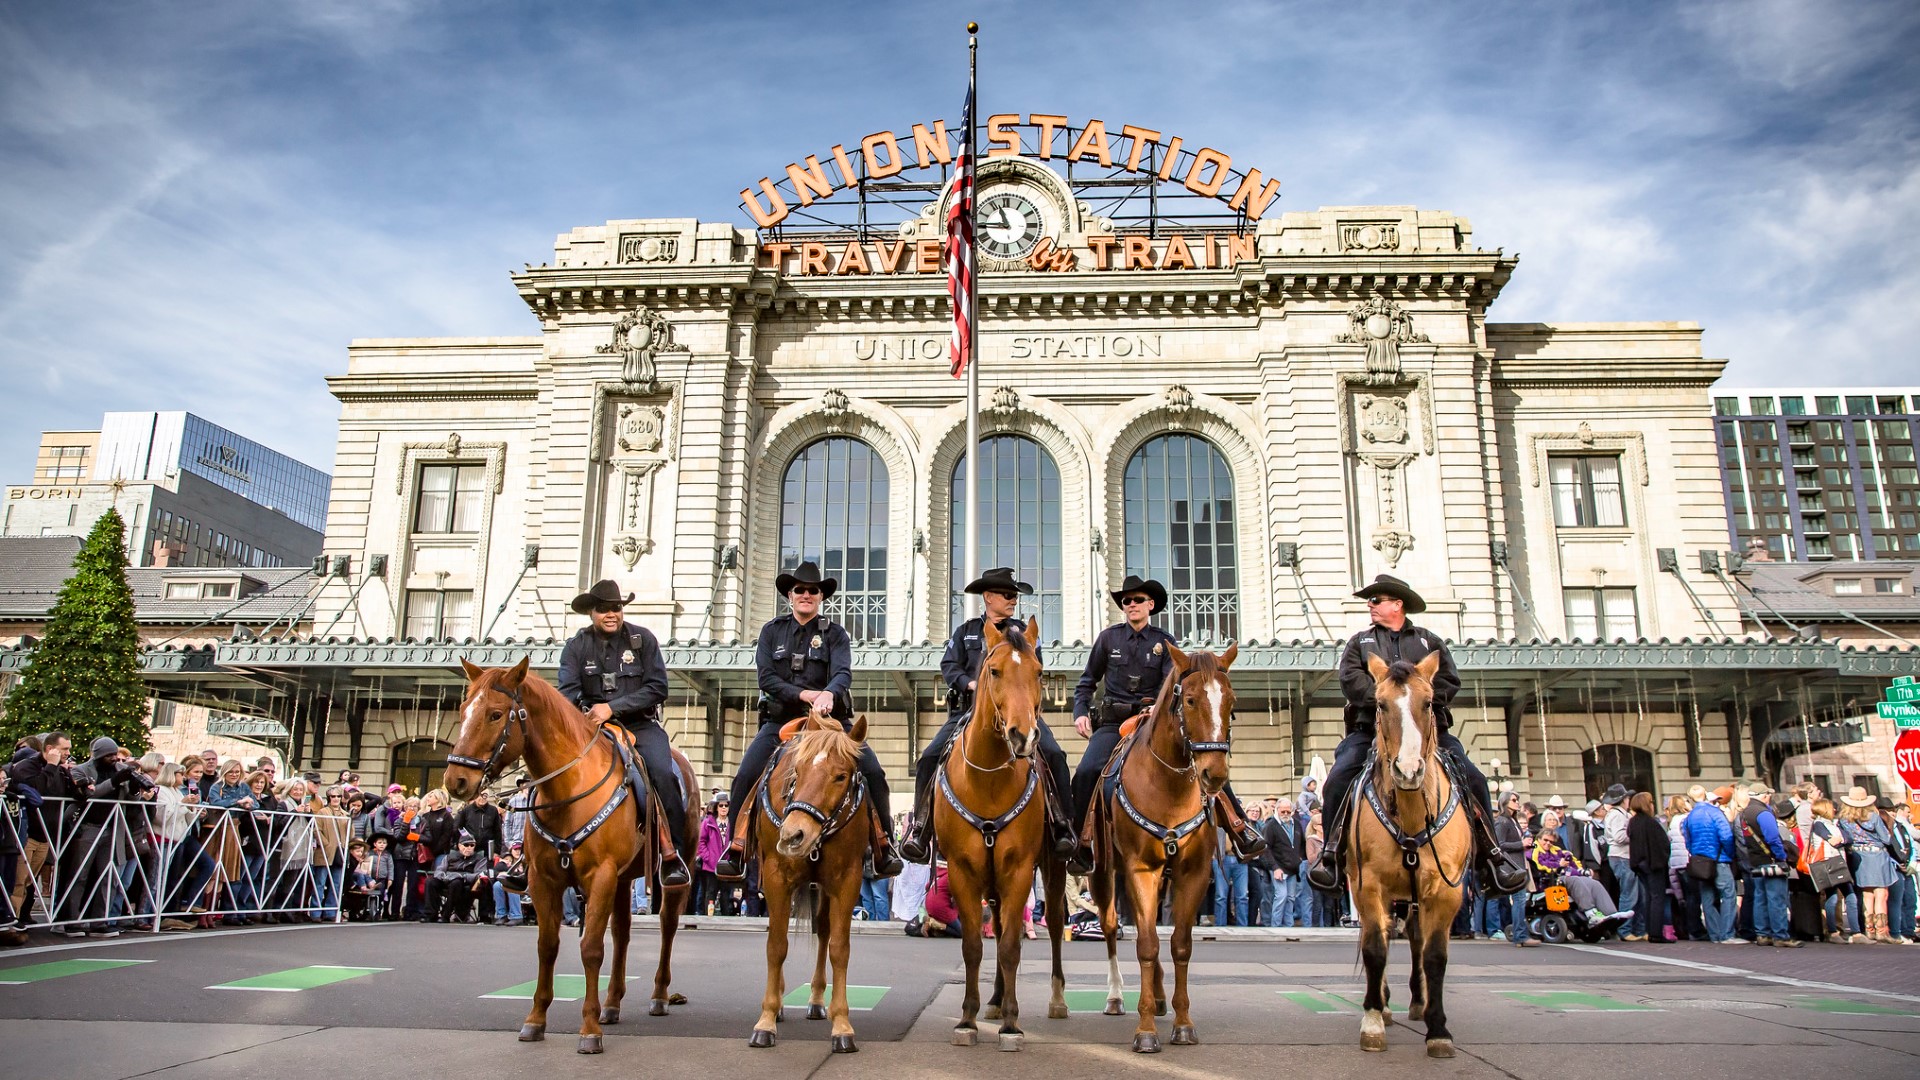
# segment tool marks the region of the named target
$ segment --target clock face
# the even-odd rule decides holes
[[[1017,190],[1004,188],[986,193],[979,206],[977,218],[979,248],[985,256],[1000,259],[1022,259],[1029,254],[1042,235],[1043,221],[1039,210],[1027,195]]]

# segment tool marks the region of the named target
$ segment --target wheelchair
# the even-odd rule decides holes
[[[1596,921],[1589,919],[1586,912],[1575,905],[1559,874],[1544,876],[1536,870],[1535,889],[1530,892],[1526,908],[1526,914],[1531,932],[1548,943],[1561,944],[1576,940],[1591,944],[1615,938],[1628,923],[1630,917],[1608,916]]]

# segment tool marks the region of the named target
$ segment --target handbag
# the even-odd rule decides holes
[[[1824,892],[1852,883],[1853,877],[1848,865],[1847,857],[1843,854],[1836,854],[1823,859],[1809,863],[1810,876],[1817,890]]]
[[[1686,868],[1687,876],[1697,881],[1706,882],[1714,881],[1717,877],[1718,861],[1708,856],[1695,854],[1689,856]]]

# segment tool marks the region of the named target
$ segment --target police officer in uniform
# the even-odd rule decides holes
[[[1439,752],[1448,755],[1450,770],[1474,822],[1479,883],[1483,891],[1495,895],[1509,894],[1526,884],[1525,866],[1515,857],[1502,853],[1492,834],[1492,813],[1487,782],[1452,732],[1450,705],[1462,684],[1445,642],[1437,634],[1412,624],[1406,617],[1424,612],[1426,603],[1405,581],[1383,574],[1353,595],[1367,600],[1372,624],[1347,641],[1338,669],[1345,698],[1346,736],[1336,749],[1335,760],[1322,787],[1321,815],[1325,840],[1320,857],[1307,872],[1311,885],[1324,890],[1338,889],[1342,873],[1342,834],[1352,812],[1345,802],[1362,769],[1376,734],[1374,680],[1368,668],[1368,656],[1378,656],[1389,665],[1399,662],[1416,663],[1436,652],[1441,660],[1431,689]]]
[[[1166,607],[1168,593],[1159,581],[1128,575],[1121,588],[1111,594],[1126,619],[1107,628],[1094,641],[1074,698],[1075,730],[1090,741],[1072,780],[1076,836],[1084,836],[1088,813],[1101,774],[1119,740],[1123,721],[1150,708],[1172,668],[1171,647],[1177,644],[1169,633],[1148,622],[1152,615]],[[1265,850],[1265,842],[1246,820],[1230,785],[1222,791],[1230,810],[1227,833],[1239,858],[1252,859]],[[1092,852],[1082,845],[1073,862],[1076,869],[1091,866]],[[1092,700],[1096,687],[1103,688],[1102,704],[1096,709]]]
[[[982,596],[985,614],[963,622],[948,640],[941,664],[942,679],[948,685],[948,718],[921,754],[916,767],[913,828],[902,844],[902,855],[912,862],[927,863],[931,853],[933,779],[949,744],[971,715],[976,684],[984,653],[982,632],[988,619],[1001,631],[1026,631],[1026,622],[1013,616],[1020,595],[1032,595],[1033,585],[1015,579],[1012,567],[988,569],[963,591]],[[1055,852],[1064,857],[1073,853],[1074,836],[1064,803],[1070,790],[1065,754],[1043,719],[1038,721],[1039,748],[1049,772],[1046,813],[1053,832]],[[1040,652],[1038,643],[1033,642],[1037,656]]]
[[[820,615],[821,606],[837,590],[837,579],[822,577],[816,563],[806,562],[776,578],[776,588],[787,600],[791,611],[765,623],[759,636],[756,657],[760,702],[760,728],[744,752],[730,791],[729,804],[733,813],[730,845],[715,869],[716,877],[736,881],[745,875],[744,846],[754,810],[753,791],[780,741],[779,728],[787,722],[818,710],[846,724],[852,721],[851,641],[845,629]],[[903,867],[893,848],[889,787],[872,747],[863,747],[858,767],[866,780],[872,812],[878,815],[889,844],[872,855],[877,874],[883,877],[897,875]]]
[[[661,722],[661,708],[668,696],[667,672],[660,646],[650,630],[624,619],[624,606],[633,599],[631,592],[623,598],[615,581],[603,579],[573,600],[572,609],[591,618],[590,625],[576,633],[564,646],[559,665],[558,690],[597,723],[613,720],[632,733],[635,747],[646,768],[648,781],[664,812],[677,851],[661,854],[661,882],[668,888],[690,882],[684,856],[692,852],[681,785],[675,774],[671,741]]]

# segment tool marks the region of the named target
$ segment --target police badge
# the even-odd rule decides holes
[[[635,656],[631,649],[623,651],[621,658],[621,663],[626,664],[630,664],[634,662]]]
[[[1157,657],[1161,655],[1163,651],[1163,643],[1157,642],[1152,646],[1151,655]]]
[[[810,645],[811,647],[817,649],[821,647],[823,643],[823,638],[817,634],[813,636]]]

